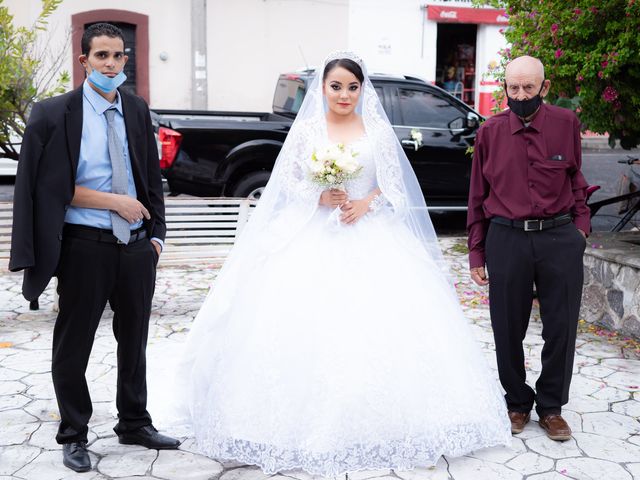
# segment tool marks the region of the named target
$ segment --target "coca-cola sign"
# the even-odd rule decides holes
[[[504,9],[475,8],[459,7],[449,7],[437,5],[429,5],[427,8],[427,18],[438,22],[447,23],[464,23],[487,24],[502,24],[506,25],[508,22],[508,18]]]

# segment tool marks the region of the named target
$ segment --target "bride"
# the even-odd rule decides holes
[[[510,444],[510,424],[501,392],[471,334],[450,281],[417,180],[383,110],[360,58],[347,51],[332,54],[309,88],[260,201],[197,316],[179,366],[177,391],[183,418],[191,427],[199,449],[208,456],[257,465],[266,473],[301,468],[312,474],[331,476],[353,471],[385,468],[404,469],[434,465],[441,455],[460,456],[478,448]],[[360,171],[341,188],[327,188],[312,179],[312,155],[337,142],[354,155]]]

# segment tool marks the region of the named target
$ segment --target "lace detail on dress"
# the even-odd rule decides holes
[[[370,440],[365,443],[350,445],[343,445],[338,438],[328,451],[318,452],[294,447],[290,448],[230,438],[222,438],[214,433],[218,424],[214,418],[204,418],[202,424],[207,425],[205,432],[196,430],[197,446],[202,453],[216,459],[233,459],[246,464],[259,466],[265,474],[269,475],[284,471],[301,469],[313,475],[328,477],[340,476],[350,472],[384,469],[411,470],[417,467],[429,467],[435,465],[442,455],[457,457],[482,448],[510,444],[511,434],[505,434],[504,426],[495,424],[489,427],[480,423],[456,426],[448,430],[433,430],[427,433],[423,432],[418,436],[408,436],[396,439]]]
[[[387,203],[387,201],[383,194],[377,194],[372,200],[369,204],[369,208],[370,212],[368,213],[372,213],[374,214],[379,212]]]
[[[364,198],[370,194],[377,186],[375,159],[373,158],[371,144],[369,136],[365,135],[348,145],[352,151],[357,154],[356,159],[362,168],[356,176],[344,185],[350,199],[355,200]]]
[[[377,179],[379,187],[397,215],[404,216],[407,209],[406,198],[402,176],[402,170],[400,166],[396,147],[397,139],[393,130],[390,126],[378,113],[376,109],[377,101],[372,95],[364,100],[368,115],[364,116],[367,131],[376,133],[372,138],[373,153],[377,170]]]
[[[316,140],[322,134],[318,130],[318,126],[308,122],[301,122],[296,125],[296,131],[290,132],[290,136],[296,141],[289,142],[286,146],[287,150],[282,157],[292,160],[284,165],[283,188],[297,200],[307,203],[318,203],[323,187],[310,181],[309,178],[310,173],[309,164]]]

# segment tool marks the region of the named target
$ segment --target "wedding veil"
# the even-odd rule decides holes
[[[232,303],[236,286],[258,263],[263,261],[270,255],[286,247],[317,210],[322,187],[309,180],[309,164],[314,148],[327,143],[326,113],[327,109],[322,90],[322,69],[318,69],[310,85],[277,159],[269,181],[257,205],[217,278],[215,286],[210,293],[216,296],[216,312],[207,312],[219,316]],[[335,59],[348,58],[359,64],[364,74],[361,96],[356,111],[362,117],[368,139],[374,153],[379,188],[390,205],[397,219],[402,222],[412,231],[417,242],[405,246],[421,256],[429,255],[449,282],[449,270],[443,258],[421,189],[407,157],[387,117],[360,57],[347,50],[331,53],[324,61],[324,65]]]

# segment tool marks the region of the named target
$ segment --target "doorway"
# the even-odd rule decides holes
[[[436,79],[436,84],[461,100],[471,107],[475,106],[475,74],[477,24],[438,23],[437,30]]]

